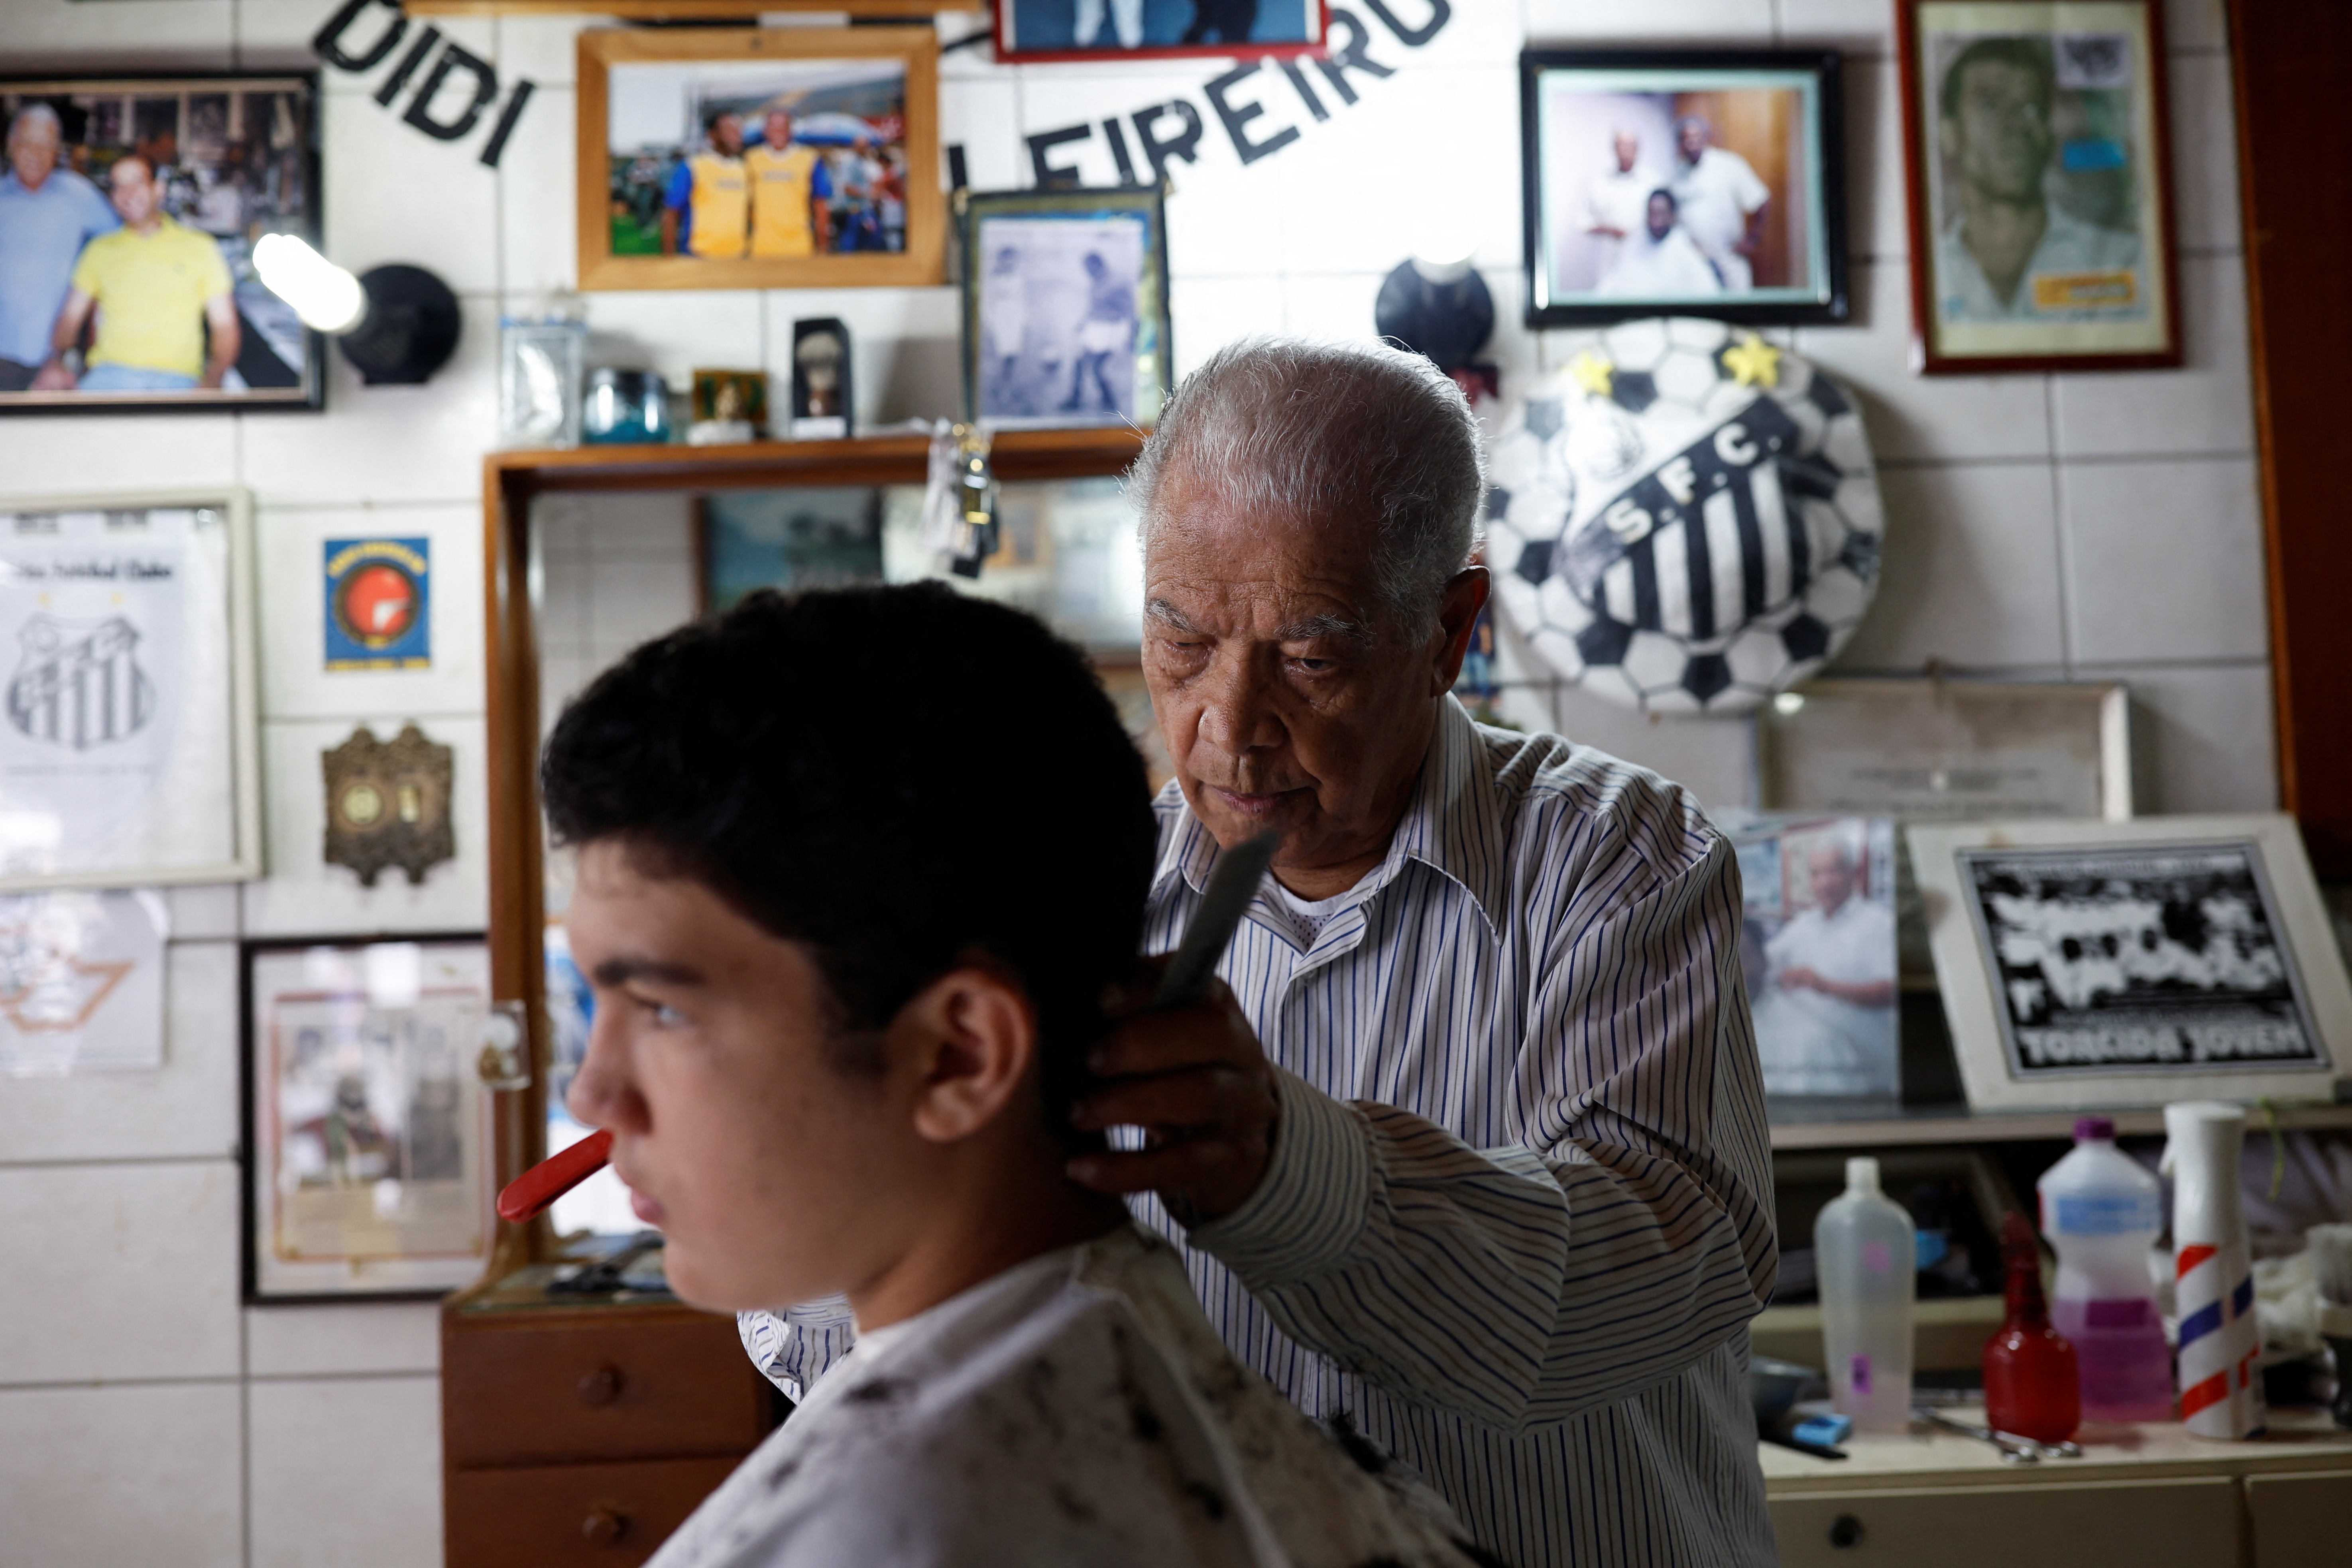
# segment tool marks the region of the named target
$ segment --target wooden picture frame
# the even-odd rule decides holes
[[[6,725],[0,725],[0,819],[17,825],[0,839],[0,892],[59,888],[98,889],[247,880],[263,875],[261,757],[255,627],[251,495],[235,486],[0,500],[0,637],[15,653]]]
[[[945,198],[940,186],[937,36],[928,25],[845,28],[601,28],[577,36],[578,269],[582,289],[908,287],[940,284],[945,276]],[[838,153],[858,125],[875,133],[866,178],[880,194],[816,214],[819,182],[832,184],[826,152],[790,179],[762,177],[755,162],[763,145],[739,158],[710,149],[701,124],[709,114],[736,113],[738,136],[750,139],[740,110],[790,108],[793,147]],[[762,189],[787,189],[800,182],[812,209],[803,223],[764,217],[759,207]],[[691,226],[696,209],[741,228],[731,239],[698,251]],[[706,167],[731,184],[706,205],[696,198]],[[681,86],[696,107],[694,130],[671,122]],[[826,105],[856,100],[856,113]],[[817,139],[809,140],[809,123],[824,122]],[[615,125],[615,106],[634,122]]]
[[[253,1305],[436,1299],[478,1278],[496,1233],[491,1205],[498,1166],[489,1092],[477,1068],[492,994],[490,945],[479,931],[341,938],[309,936],[248,941],[240,946],[243,1299]]]
[[[2168,368],[2182,363],[2175,208],[2171,180],[2162,5],[2151,0],[1898,0],[1896,9],[1916,367],[1924,375]],[[2031,251],[1977,241],[1969,212],[1980,207],[1990,234],[2038,206],[2042,221]]]
[[[1526,323],[1532,327],[1593,325],[1648,316],[1682,315],[1757,325],[1843,321],[1850,314],[1841,60],[1836,51],[1530,49],[1520,54]],[[1683,126],[1693,120],[1708,128],[1697,159],[1688,156]]]
[[[1927,913],[1935,967],[1968,1100],[1974,1110],[2144,1108],[2179,1100],[2336,1100],[2352,1063],[2352,989],[2294,820],[2284,814],[2143,818],[2116,823],[2042,820],[1910,826],[1906,836]]]
[[[957,195],[962,281],[962,374],[965,417],[992,430],[1116,426],[1150,428],[1174,388],[1165,186],[1134,185],[1095,189],[1056,188]],[[1009,333],[1000,329],[1007,317],[1018,321]],[[1039,309],[1040,297],[1062,309]]]

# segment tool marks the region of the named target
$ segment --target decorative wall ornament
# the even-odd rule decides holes
[[[403,869],[412,886],[422,884],[430,868],[457,856],[451,812],[454,767],[453,747],[429,740],[415,723],[409,723],[388,743],[363,725],[341,745],[321,754],[328,811],[323,854],[326,862],[352,868],[364,887],[373,887],[385,868]]]
[[[1882,530],[1880,497],[1869,447],[1851,397],[1797,354],[1720,322],[1679,319],[1620,323],[1507,414],[1494,448],[1486,552],[1504,611],[1539,658],[1564,678],[1612,700],[1651,712],[1745,710],[1808,677],[1846,642],[1875,591]]]

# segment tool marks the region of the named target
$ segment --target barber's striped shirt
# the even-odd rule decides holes
[[[1274,900],[1261,895],[1219,968],[1281,1071],[1282,1117],[1268,1176],[1243,1209],[1187,1234],[1150,1197],[1138,1215],[1186,1246],[1192,1283],[1229,1346],[1311,1415],[1347,1416],[1437,1486],[1484,1545],[1521,1568],[1681,1564],[1766,1568],[1775,1561],[1745,1383],[1748,1321],[1769,1295],[1776,1265],[1763,1095],[1738,963],[1740,889],[1733,856],[1686,794],[1649,773],[1561,740],[1483,728],[1448,697],[1430,757],[1390,852],[1308,942]],[[1172,788],[1160,800],[1163,847],[1150,902],[1149,946],[1171,949],[1196,908],[1217,847]],[[744,1319],[745,1344],[772,1377],[811,1380],[849,1341],[846,1319],[819,1310]]]

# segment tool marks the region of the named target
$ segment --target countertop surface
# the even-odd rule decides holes
[[[1790,1496],[1806,1492],[1897,1489],[1928,1485],[2028,1485],[2132,1479],[2168,1468],[2217,1475],[2307,1470],[2352,1470],[2352,1431],[2336,1427],[2321,1409],[2272,1411],[2270,1434],[2253,1441],[2222,1441],[2193,1436],[2179,1422],[2087,1426],[2075,1438],[2086,1452],[2082,1459],[2048,1458],[2032,1465],[2008,1465],[1989,1444],[1919,1424],[1906,1435],[1855,1433],[1842,1446],[1850,1457],[1843,1461],[1819,1458],[1770,1443],[1759,1444],[1759,1459],[1771,1496]],[[1960,1405],[1948,1410],[1958,1420],[1982,1425],[1982,1407]]]

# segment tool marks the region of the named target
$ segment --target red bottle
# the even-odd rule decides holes
[[[2032,1226],[2021,1214],[2011,1213],[2005,1222],[2002,1238],[2006,1270],[2006,1315],[2002,1326],[1986,1343],[1981,1361],[1988,1423],[1995,1429],[2050,1444],[2072,1437],[2080,1424],[2080,1384],[2075,1347],[2051,1326],[2042,1282],[2038,1244]]]

